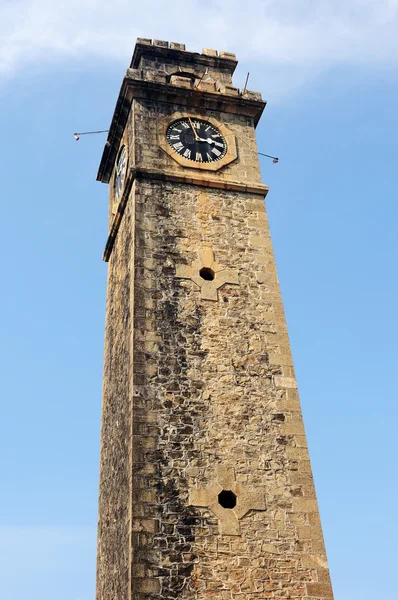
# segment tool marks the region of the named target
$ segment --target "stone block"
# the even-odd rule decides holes
[[[304,426],[302,421],[301,421],[297,423],[285,423],[281,424],[281,428],[280,429],[281,433],[285,434],[286,435],[305,435]]]
[[[202,54],[208,56],[217,57],[218,55],[218,54],[217,50],[206,48],[205,47],[202,51]]]
[[[292,502],[293,511],[300,513],[300,512],[307,513],[318,512],[318,507],[316,499],[306,499],[294,498]]]
[[[321,539],[322,537],[322,532],[320,527],[316,527],[306,526],[304,527],[299,527],[298,531],[300,540],[301,539],[307,539],[312,540]]]
[[[200,83],[197,87],[198,90],[201,90],[205,92],[216,92],[217,90],[215,81],[206,81],[204,80],[200,82]]]
[[[247,99],[253,100],[260,101],[262,100],[262,96],[260,92],[250,90],[246,90],[241,94]]]
[[[159,47],[167,48],[169,47],[169,43],[168,41],[158,40],[153,40],[153,45]]]
[[[217,469],[217,481],[223,489],[232,489],[235,483],[235,477],[234,468],[223,465],[220,465]]]
[[[191,88],[192,86],[192,81],[186,77],[182,77],[175,75],[173,75],[170,79],[170,84],[180,87]]]
[[[181,51],[185,51],[186,47],[185,44],[180,43],[170,42],[170,49],[178,50]]]
[[[310,596],[314,596],[320,599],[333,599],[333,593],[332,588],[330,584],[322,583],[306,583],[307,593]]]
[[[239,89],[233,86],[227,85],[226,84],[224,93],[229,95],[233,95],[238,96],[239,94]]]
[[[236,61],[236,55],[233,53],[224,51],[220,51],[219,54],[220,58],[225,58],[227,59]]]
[[[213,498],[209,494],[207,489],[192,489],[190,493],[189,504],[194,506],[207,507],[212,502]]]
[[[212,246],[203,247],[205,246],[201,247],[199,251],[199,255],[201,263],[204,267],[211,267],[214,261],[214,253],[211,247]]]
[[[328,563],[325,555],[311,554],[301,556],[301,563],[304,568],[308,568],[312,569],[316,568],[320,570],[328,570]]]
[[[218,299],[217,289],[214,285],[213,282],[208,281],[204,281],[201,286],[201,297],[206,300],[217,301]]]
[[[318,582],[321,583],[326,583],[330,585],[331,585],[330,574],[328,568],[318,568],[317,570],[318,578]]]
[[[276,376],[275,375],[274,380],[275,387],[283,389],[286,388],[297,388],[297,384],[295,379],[291,377],[284,377]]]
[[[294,439],[295,439],[296,446],[300,448],[308,448],[307,440],[305,435],[298,435],[296,434]]]
[[[309,456],[307,448],[289,447],[291,448],[286,448],[286,454],[288,458],[296,460],[309,460]]]
[[[159,579],[144,577],[146,578],[133,577],[133,590],[137,592],[148,594],[156,594],[160,592],[160,581]]]
[[[325,547],[324,543],[323,538],[319,539],[313,540],[311,542],[311,545],[313,552],[320,554],[325,554]]]

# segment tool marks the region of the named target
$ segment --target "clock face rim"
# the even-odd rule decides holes
[[[118,202],[122,194],[127,164],[127,147],[124,143],[119,152],[115,165],[115,180],[114,184],[115,192],[115,201]],[[119,166],[121,162],[123,160],[122,170],[119,170]],[[120,186],[118,186],[118,181],[120,181]]]
[[[193,163],[207,164],[211,164],[224,158],[228,151],[228,145],[227,141],[217,127],[207,119],[197,117],[185,116],[171,122],[166,129],[166,138],[169,145],[173,151]],[[186,141],[188,135],[191,139],[188,144]],[[191,157],[192,153],[195,153],[195,158]],[[207,133],[210,128],[212,131]],[[171,135],[174,130],[174,136]],[[195,126],[199,123],[199,127]],[[180,126],[180,129],[176,128]]]
[[[237,146],[235,135],[228,126],[208,114],[204,114],[200,112],[177,111],[164,117],[159,120],[158,135],[158,139],[159,147],[177,163],[182,167],[195,171],[199,170],[204,171],[218,171],[238,158]],[[222,159],[210,163],[202,163],[193,161],[182,156],[171,147],[166,137],[167,130],[170,124],[180,119],[188,117],[199,120],[208,122],[216,128],[225,140],[227,145],[227,151],[225,155]]]

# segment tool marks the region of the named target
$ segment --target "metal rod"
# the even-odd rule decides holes
[[[249,77],[250,73],[248,72],[245,83],[244,87],[242,91],[242,95],[244,94],[246,90]]]
[[[98,130],[98,131],[80,132],[76,132],[72,135],[82,135],[97,134],[102,133],[109,132],[109,130]]]
[[[109,132],[109,130],[97,130],[99,131],[80,132],[76,132],[73,134],[76,140],[78,140],[80,135],[87,135],[105,133]],[[280,158],[259,152],[258,153],[259,155],[272,159],[274,163],[278,163]],[[201,81],[208,71],[208,69],[207,68],[205,72],[202,76]],[[245,88],[249,77],[249,72],[246,79]]]
[[[208,74],[208,69],[207,66],[204,72],[198,82],[195,86],[195,88],[198,88],[202,81],[204,77],[204,76]]]
[[[274,163],[278,163],[279,162],[279,158],[264,153],[258,152],[259,155],[272,159]]]

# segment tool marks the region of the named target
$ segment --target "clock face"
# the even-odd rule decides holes
[[[196,163],[212,163],[224,157],[227,151],[227,144],[224,138],[214,125],[206,121],[195,118],[185,117],[171,123],[166,132],[167,141],[173,150],[181,156]]]
[[[116,166],[115,179],[115,192],[116,200],[119,200],[120,195],[122,190],[125,176],[125,171],[127,155],[125,146],[123,146],[119,154]]]

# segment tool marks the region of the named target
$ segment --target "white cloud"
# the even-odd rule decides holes
[[[398,0],[278,0],[189,0],[169,2],[158,0],[148,2],[129,0],[113,0],[109,3],[96,0],[71,0],[64,2],[53,0],[3,0],[0,17],[0,76],[10,75],[31,64],[70,59],[84,62],[95,59],[113,59],[127,64],[137,36],[150,37],[186,43],[187,49],[198,51],[204,46],[233,51],[241,61],[258,61],[267,66],[275,75],[280,68],[300,79],[337,64],[370,66],[375,67],[396,64],[398,60]]]

